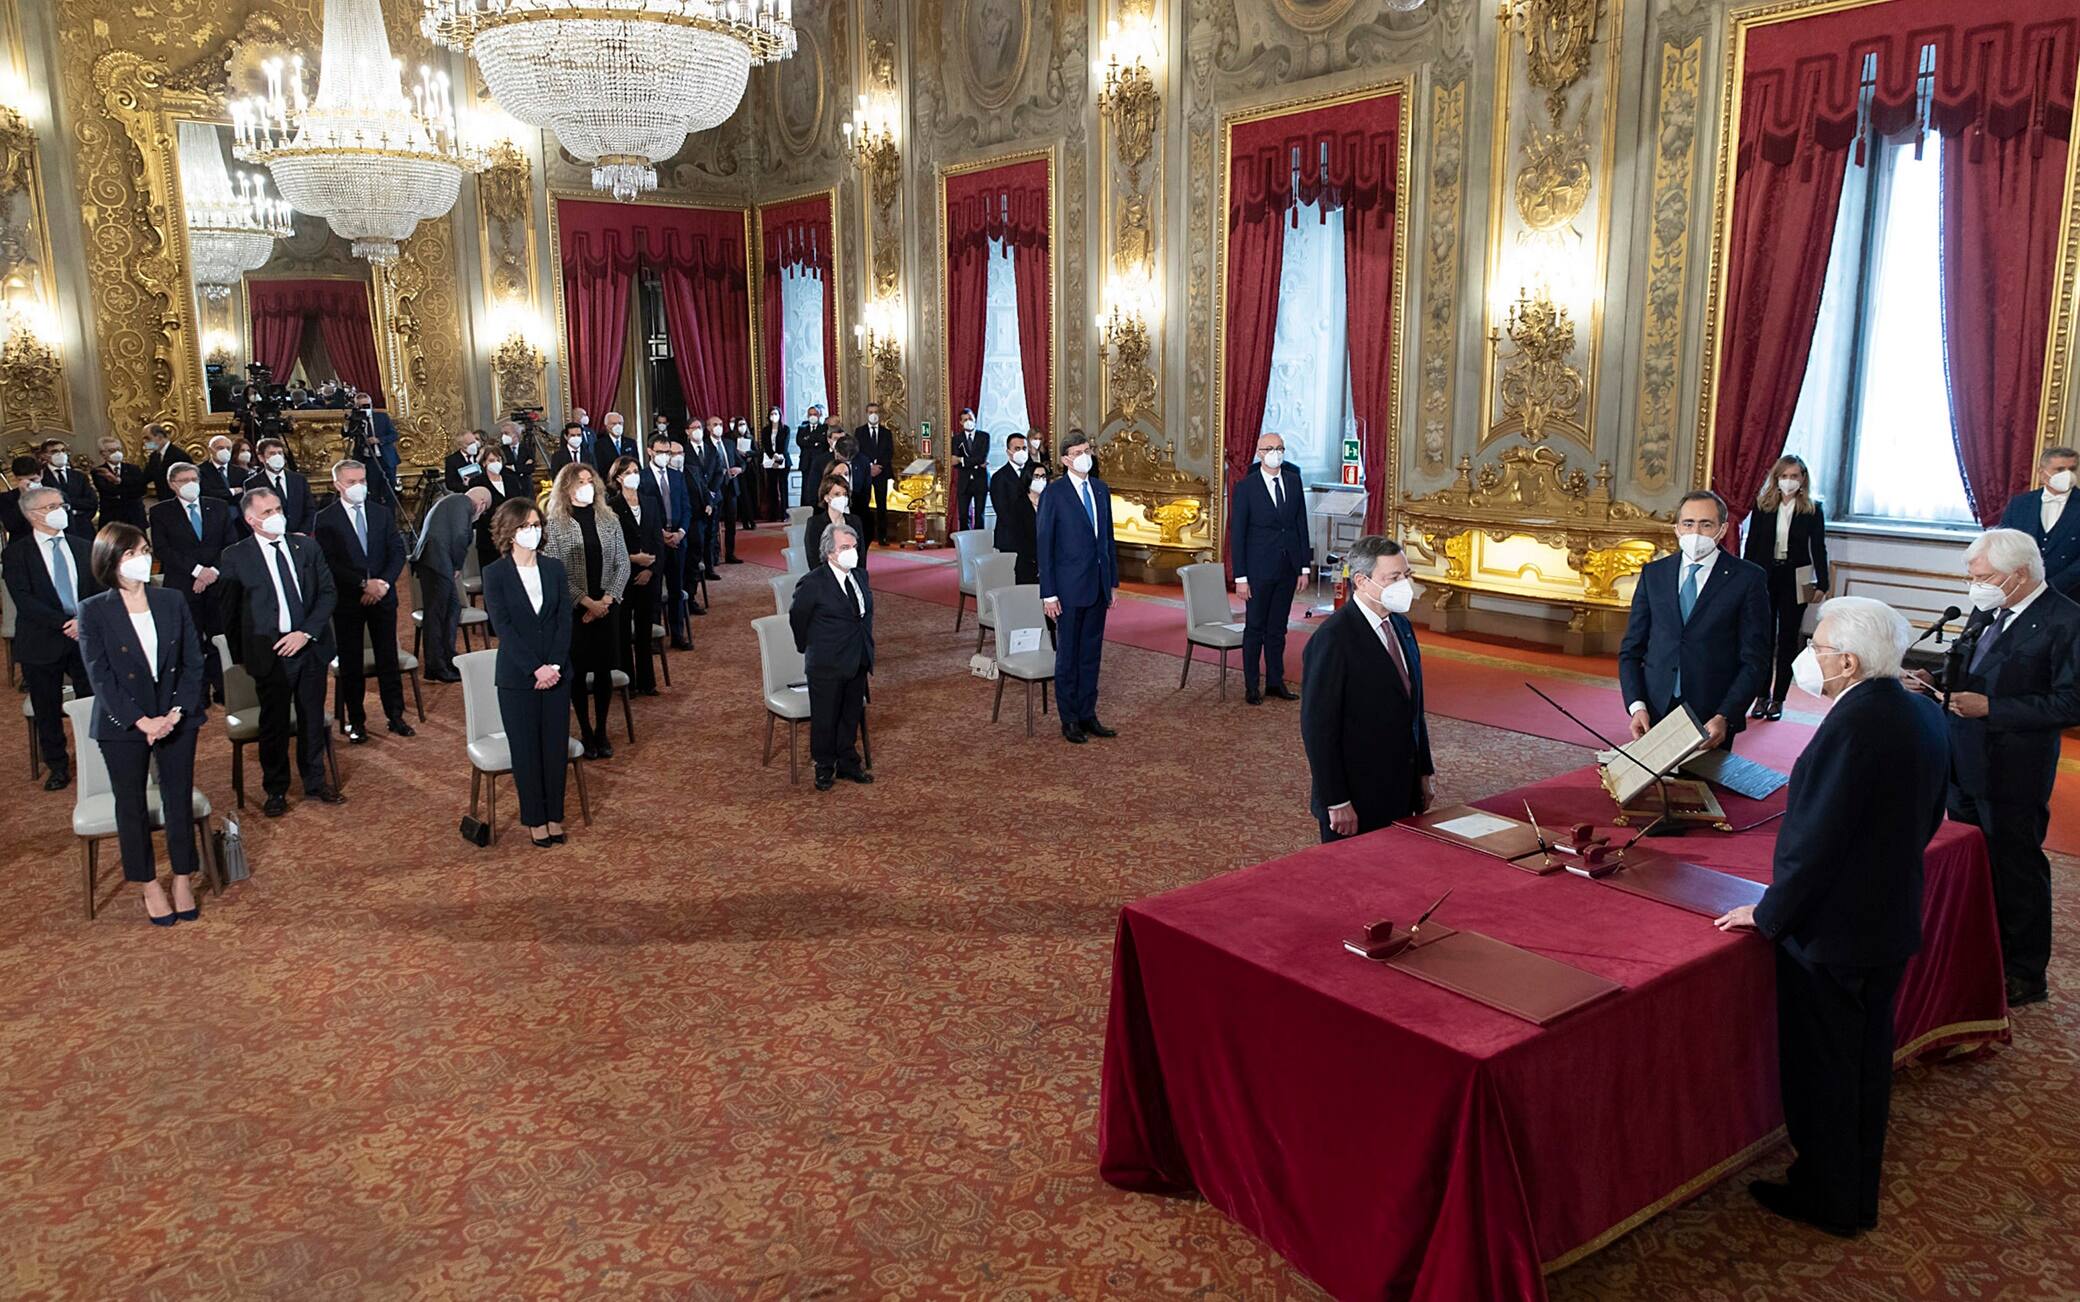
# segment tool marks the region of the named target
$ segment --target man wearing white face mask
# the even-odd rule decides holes
[[[1036,468],[1031,462],[1026,437],[1011,433],[1006,439],[1007,463],[996,470],[990,479],[989,492],[995,515],[993,542],[996,550],[1015,557],[1014,582],[1019,584],[1036,583],[1038,578],[1035,494],[1031,489]]]
[[[32,706],[39,751],[48,769],[45,790],[59,790],[70,782],[71,770],[65,743],[63,691],[68,678],[78,697],[93,694],[78,645],[78,603],[102,589],[91,570],[90,543],[68,530],[70,511],[61,492],[51,487],[40,486],[22,491],[19,505],[32,531],[6,545],[0,569],[17,614],[12,657],[21,668]]]
[[[415,732],[404,716],[404,698],[397,642],[397,596],[394,588],[404,569],[403,545],[390,510],[371,499],[366,466],[355,460],[343,460],[333,465],[332,478],[337,499],[317,515],[314,534],[329,566],[337,595],[333,621],[334,638],[342,653],[336,674],[335,706],[350,744],[364,744],[368,739],[365,711],[365,669],[359,650],[367,640],[378,680],[379,695],[391,733],[409,737]],[[434,626],[431,611],[426,620],[429,636]]]
[[[869,678],[874,666],[873,599],[859,560],[862,540],[851,524],[834,524],[823,533],[819,547],[820,564],[796,585],[789,611],[789,622],[798,651],[803,653],[811,713],[811,748],[817,790],[830,791],[836,777],[867,785],[874,780],[862,765],[856,739],[862,728]]]
[[[69,447],[62,440],[50,439],[43,443],[40,449],[44,467],[41,477],[42,485],[60,492],[67,501],[69,531],[89,540],[94,537],[99,506],[98,493],[87,473],[72,465]]]
[[[1631,717],[1631,735],[1636,739],[1677,708],[1687,708],[1700,724],[1711,747],[1727,746],[1744,725],[1749,707],[1768,682],[1771,628],[1766,576],[1759,566],[1720,551],[1727,520],[1726,503],[1714,492],[1687,493],[1678,505],[1675,527],[1678,551],[1643,566],[1634,592],[1627,629],[1619,651],[1619,683]]]
[[[1377,534],[1360,538],[1347,554],[1355,599],[1334,612],[1309,639],[1302,655],[1307,689],[1301,704],[1301,733],[1312,776],[1311,804],[1324,843],[1372,831],[1428,808],[1433,800],[1434,771],[1424,706],[1422,666],[1412,624],[1404,617],[1415,597],[1409,564],[1399,544]]]
[[[1265,694],[1287,700],[1299,699],[1285,684],[1285,643],[1291,606],[1298,585],[1311,566],[1311,545],[1308,535],[1303,483],[1298,469],[1286,463],[1283,436],[1269,430],[1259,437],[1257,469],[1236,483],[1231,493],[1230,550],[1236,590],[1246,601],[1242,660],[1247,704],[1260,705]]]
[[[289,466],[286,446],[280,439],[269,438],[262,441],[256,449],[260,464],[248,477],[248,485],[263,485],[272,489],[282,501],[284,514],[287,518],[289,533],[310,534],[314,526],[316,513],[314,500],[306,478]]]
[[[192,618],[202,638],[205,669],[213,699],[222,700],[222,670],[213,637],[223,631],[215,588],[222,552],[238,539],[230,507],[201,494],[198,468],[184,461],[171,462],[166,473],[171,497],[154,505],[148,515],[152,550],[160,562],[164,585],[186,594]]]
[[[1966,551],[1971,616],[1946,665],[1951,763],[1948,807],[1952,819],[1981,827],[1987,842],[2010,1007],[2044,1000],[2052,938],[2051,870],[2043,849],[2063,729],[2080,726],[2080,607],[2050,587],[2035,542],[2020,530],[1996,529],[1983,534]]]
[[[604,434],[594,440],[592,445],[594,463],[603,476],[620,457],[639,455],[634,437],[625,435],[625,426],[621,412],[608,411],[603,418]]]
[[[2047,449],[2040,458],[2038,469],[2039,488],[2017,495],[2006,505],[1998,527],[2028,533],[2040,548],[2048,584],[2066,597],[2080,599],[2080,513],[2067,510],[2080,469],[2080,451],[2064,446]]]
[[[990,434],[978,428],[977,418],[973,408],[964,408],[960,414],[959,428],[954,434],[951,447],[956,485],[956,528],[963,530],[980,529],[983,522],[983,506],[989,478],[988,463]]]
[[[1117,736],[1116,730],[1097,720],[1096,711],[1105,622],[1119,582],[1110,493],[1096,474],[1090,437],[1073,428],[1062,441],[1061,448],[1069,473],[1041,494],[1036,522],[1039,580],[1045,614],[1056,620],[1056,689],[1064,739],[1074,744]]]

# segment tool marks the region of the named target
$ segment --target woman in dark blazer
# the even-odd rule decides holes
[[[153,557],[145,534],[130,524],[118,522],[104,526],[94,540],[91,570],[106,589],[78,603],[78,641],[95,702],[88,733],[99,745],[110,776],[125,880],[141,885],[141,898],[149,921],[157,927],[200,918],[191,880],[197,861],[193,822],[193,770],[197,736],[206,715],[205,672],[198,632],[182,592],[149,585]],[[174,888],[170,901],[158,881],[146,795],[155,758]]]
[[[501,557],[483,569],[483,597],[497,640],[494,678],[523,823],[537,848],[565,842],[563,822],[571,698],[570,662],[572,599],[563,563],[540,553],[544,519],[532,500],[524,495],[507,500],[492,516],[491,532]]]
[[[819,509],[807,519],[804,538],[804,569],[812,569],[819,563],[821,538],[832,523],[843,523],[852,528],[859,541],[860,552],[858,569],[863,573],[867,568],[869,536],[863,529],[859,515],[851,510],[851,479],[843,466],[837,466],[836,473],[826,476],[818,491]]]
[[[1774,678],[1765,695],[1756,699],[1749,717],[1764,720],[1781,720],[1784,702],[1792,685],[1792,666],[1800,650],[1808,595],[1798,580],[1798,570],[1811,566],[1814,600],[1825,598],[1829,588],[1824,512],[1813,498],[1807,465],[1797,456],[1785,455],[1774,464],[1750,516],[1743,558],[1765,569],[1774,635]]]
[[[648,696],[657,695],[652,630],[657,621],[659,598],[665,578],[659,561],[664,554],[661,500],[653,495],[646,500],[641,489],[642,463],[632,456],[619,457],[609,472],[608,500],[620,525],[629,555],[630,573],[624,601],[619,604],[621,668],[630,675],[635,692]]]
[[[498,508],[512,496],[529,496],[527,483],[507,463],[511,450],[502,443],[486,443],[476,458],[480,469],[473,486],[485,488],[492,493],[492,501],[475,523],[476,548],[480,571],[497,559],[498,552],[492,540],[491,526]]]
[[[616,515],[602,497],[600,473],[591,464],[571,463],[558,472],[549,494],[543,549],[546,555],[562,562],[573,605],[569,666],[580,735],[590,759],[610,758],[613,750],[606,734],[612,690],[611,673],[620,666],[619,621],[615,607],[625,599],[630,567],[626,543]]]

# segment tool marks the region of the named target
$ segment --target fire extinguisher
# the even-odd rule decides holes
[[[1344,605],[1349,592],[1350,582],[1350,572],[1348,560],[1340,561],[1336,579],[1333,586],[1333,607],[1340,610]]]

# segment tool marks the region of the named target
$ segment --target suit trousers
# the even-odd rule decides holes
[[[454,668],[455,648],[461,609],[460,591],[455,574],[431,559],[413,562],[423,610],[421,637],[422,655],[428,677],[436,679],[452,679],[458,671]]]
[[[404,717],[405,703],[397,646],[397,604],[394,591],[375,604],[363,605],[356,597],[345,597],[336,605],[333,623],[339,663],[335,685],[336,700],[346,722],[357,727],[365,725],[365,664],[361,649],[366,628],[379,686],[379,694],[386,720],[395,721]]]
[[[497,697],[510,753],[521,824],[527,828],[563,821],[568,767],[568,748],[571,699],[570,675],[566,673],[551,690],[497,687]]]
[[[144,884],[156,879],[156,865],[146,793],[156,760],[170,866],[174,876],[192,875],[197,864],[193,816],[193,772],[199,724],[186,718],[156,747],[138,738],[98,741],[108,771],[114,800],[118,838],[125,881]]]
[[[663,590],[656,595],[662,599],[658,611],[658,622],[663,623],[673,644],[683,649],[690,645],[690,635],[686,625],[685,602],[686,579],[685,566],[691,535],[689,534],[676,546],[666,545],[659,554],[658,567],[659,577],[651,582],[663,584]]]
[[[620,615],[617,609],[596,620],[586,622],[581,608],[573,608],[569,673],[581,739],[591,747],[607,742],[607,727],[613,691],[611,672],[620,665],[619,639]]]
[[[737,481],[736,519],[739,527],[755,530],[758,516],[758,508],[764,498],[763,469],[753,463],[746,466],[744,473]]]
[[[889,543],[889,516],[888,499],[893,480],[886,478],[878,478],[871,481],[870,492],[873,514],[874,541],[882,546]],[[980,512],[978,507],[977,518],[979,522]]]
[[[963,470],[958,479],[957,514],[958,528],[965,530],[982,529],[985,523],[985,507],[988,500],[988,477],[971,477]]]
[[[2043,848],[2050,816],[2047,804],[2027,800],[1997,801],[1971,795],[1954,785],[1949,790],[1948,811],[1951,819],[1981,827],[1987,843],[2006,976],[2037,989],[2045,986],[2052,941],[2052,900],[2050,864]]]
[[[69,677],[76,697],[84,698],[93,695],[81,655],[75,646],[64,659],[43,665],[21,664],[21,669],[34,715],[37,738],[43,762],[55,772],[70,772],[70,767],[65,739],[64,688]]]
[[[1259,663],[1265,668],[1261,680],[1272,685],[1283,685],[1285,678],[1285,649],[1288,623],[1299,576],[1294,572],[1282,578],[1260,583],[1252,580],[1245,610],[1245,626],[1242,647],[1242,665],[1246,689],[1256,691],[1260,682]]]
[[[1767,568],[1767,585],[1770,613],[1773,626],[1774,678],[1767,694],[1772,701],[1784,701],[1793,685],[1792,666],[1803,645],[1804,638],[1802,628],[1807,607],[1800,602],[1796,566],[1788,561],[1772,561]]]
[[[734,492],[726,494],[717,511],[722,541],[722,558],[728,561],[736,561],[735,551],[736,535],[739,524],[738,496]],[[713,550],[711,545],[711,566]]]
[[[1103,594],[1094,604],[1078,607],[1063,605],[1056,623],[1056,653],[1055,684],[1059,714],[1064,726],[1095,719],[1104,630],[1110,603]]]
[[[330,725],[325,711],[326,665],[314,643],[293,656],[279,657],[264,672],[248,665],[258,691],[260,710],[258,744],[265,791],[269,797],[286,795],[290,785],[289,748],[292,708],[299,737],[298,765],[306,794],[326,787],[324,760]]]
[[[635,584],[632,577],[622,602],[615,604],[615,618],[619,620],[620,667],[628,674],[634,690],[647,693],[656,689],[655,656],[651,631],[657,621],[656,598],[660,577],[654,572],[648,583]]]
[[[1866,967],[1808,966],[1779,945],[1776,954],[1780,1086],[1788,1134],[1797,1155],[1787,1178],[1819,1216],[1838,1225],[1853,1226],[1875,1222],[1892,1083],[1894,1040],[1894,1002],[1905,964]]]
[[[763,470],[761,502],[764,518],[770,521],[777,521],[785,518],[787,504],[786,495],[789,471],[779,468]]]
[[[184,592],[201,641],[206,686],[211,700],[221,703],[223,696],[223,667],[216,648],[215,635],[223,631],[218,615],[218,601],[214,585],[198,594],[193,591],[191,578]]]
[[[851,676],[815,675],[808,678],[810,710],[811,758],[819,774],[840,767],[856,771],[862,763],[856,743],[866,704],[868,674],[863,672]]]

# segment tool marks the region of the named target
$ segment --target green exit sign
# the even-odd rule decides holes
[[[1354,438],[1344,438],[1342,442],[1342,461],[1347,464],[1357,464],[1360,460],[1360,448],[1359,441]]]

